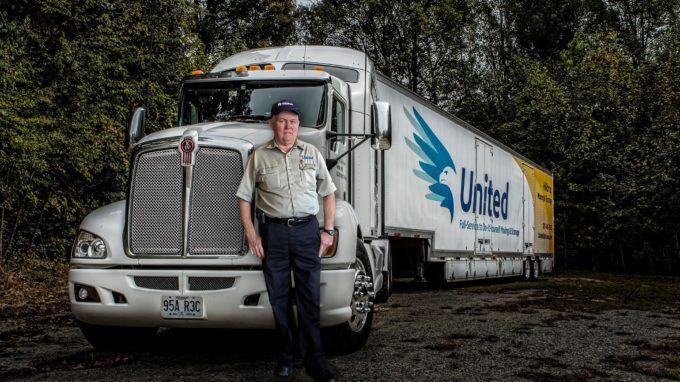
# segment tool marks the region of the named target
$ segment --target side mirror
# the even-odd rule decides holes
[[[391,146],[391,135],[392,131],[391,122],[391,108],[389,103],[377,101],[373,103],[371,108],[372,114],[371,120],[372,124],[372,132],[374,136],[372,139],[372,148],[378,150],[388,150]]]
[[[131,117],[127,130],[125,146],[127,151],[129,152],[134,144],[140,140],[141,138],[145,136],[145,118],[146,112],[144,108],[139,107],[134,110]]]

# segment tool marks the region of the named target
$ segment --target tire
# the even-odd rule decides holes
[[[523,262],[523,269],[522,276],[523,280],[527,281],[532,279],[532,273],[533,265],[532,267],[533,262],[528,258],[526,258]]]
[[[118,327],[94,325],[78,321],[80,330],[90,344],[100,351],[119,350],[149,347],[159,328],[131,327]]]
[[[387,266],[388,270],[382,272],[383,278],[383,285],[380,291],[376,295],[375,301],[379,303],[386,303],[391,295],[393,290],[393,281],[392,262],[391,258],[387,258],[388,263]],[[391,254],[388,253],[388,256],[391,257]]]
[[[531,261],[531,280],[535,281],[540,279],[540,261],[537,259]]]
[[[323,333],[324,347],[326,351],[339,354],[349,354],[363,347],[367,341],[371,330],[373,318],[373,304],[375,297],[371,277],[372,273],[368,256],[362,242],[357,240],[356,258],[355,267],[356,267],[353,294],[351,300],[352,315],[348,321],[342,324],[332,327],[324,329]],[[363,304],[364,311],[361,311],[362,307],[359,304]]]

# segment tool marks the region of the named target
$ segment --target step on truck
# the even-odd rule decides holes
[[[144,108],[138,108],[132,114],[126,136],[130,165],[127,199],[101,207],[85,217],[73,245],[68,285],[72,311],[88,341],[100,350],[142,343],[156,334],[158,328],[275,328],[260,262],[248,249],[235,194],[250,152],[274,137],[267,123],[272,103],[286,98],[301,105],[299,138],[320,148],[337,187],[334,244],[323,253],[321,277],[321,322],[326,345],[347,353],[364,346],[371,331],[374,302],[388,301],[395,276],[432,281],[455,281],[503,277],[538,278],[541,272],[550,272],[554,265],[552,176],[549,171],[379,73],[365,53],[345,48],[316,46],[291,46],[246,51],[227,58],[207,73],[195,71],[182,82],[176,127],[146,135]]]

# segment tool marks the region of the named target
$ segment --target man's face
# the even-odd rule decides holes
[[[284,111],[272,117],[269,121],[269,124],[273,131],[275,140],[278,144],[289,145],[295,142],[297,136],[299,124],[299,118],[297,114],[288,111]]]

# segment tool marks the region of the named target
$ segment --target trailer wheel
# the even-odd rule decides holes
[[[533,265],[532,267],[533,262],[528,258],[523,261],[523,271],[522,275],[523,279],[528,281],[532,279],[532,271]]]
[[[351,301],[352,313],[350,319],[345,323],[332,327],[323,329],[324,348],[328,351],[343,354],[347,354],[356,351],[365,345],[369,336],[371,330],[373,318],[373,305],[375,297],[372,279],[372,272],[366,251],[362,242],[357,239],[354,286]]]
[[[538,280],[540,276],[540,261],[537,259],[535,259],[531,261],[531,280]]]
[[[387,265],[388,270],[382,272],[383,278],[383,285],[380,291],[376,295],[375,301],[381,303],[387,302],[392,293],[393,289],[393,280],[392,261],[390,257],[387,260],[388,264]],[[391,257],[391,253],[387,256]]]
[[[79,321],[78,322],[81,332],[90,344],[100,351],[129,349],[142,348],[150,345],[159,328],[135,327],[119,327],[94,325]]]

